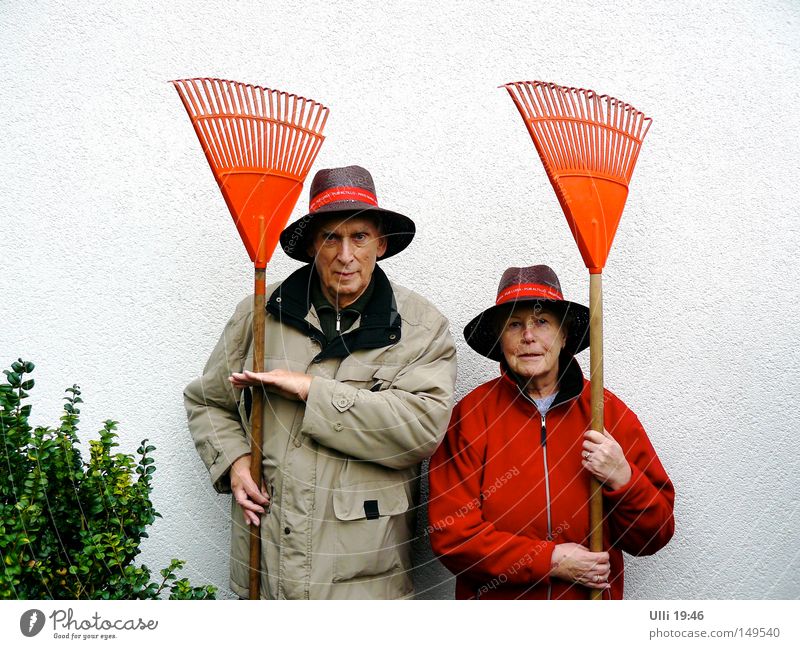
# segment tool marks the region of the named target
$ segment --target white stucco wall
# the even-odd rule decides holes
[[[797,216],[800,12],[797,2],[705,2],[549,3],[333,3],[200,2],[0,3],[0,283],[3,300],[0,361],[4,368],[19,356],[35,362],[34,422],[55,423],[65,388],[77,382],[83,389],[83,440],[93,435],[105,418],[119,419],[124,450],[132,452],[144,436],[157,446],[154,502],[161,513],[141,558],[152,567],[163,567],[172,556],[187,559],[191,580],[218,584],[227,596],[228,498],[214,494],[186,430],[181,391],[202,367],[235,303],[251,290],[252,268],[170,79],[216,75],[304,94],[331,107],[326,140],[314,169],[357,163],[373,171],[381,203],[415,218],[419,234],[410,249],[382,266],[392,277],[431,298],[451,320],[459,351],[458,397],[496,374],[496,365],[474,354],[463,341],[462,326],[493,300],[499,276],[508,265],[548,264],[558,270],[567,298],[587,303],[588,276],[520,117],[500,83],[536,78],[592,88],[622,98],[653,117],[605,275],[606,383],[638,413],[677,488],[676,536],[666,549],[650,559],[627,559],[626,595],[633,598],[797,598],[800,537],[797,426],[800,362],[796,344],[800,245]],[[449,573],[419,544],[420,597],[449,597]],[[279,250],[267,273],[280,279],[298,266]],[[299,217],[307,205],[306,189],[293,214]]]

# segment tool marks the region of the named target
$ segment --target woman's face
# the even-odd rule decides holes
[[[501,347],[508,366],[519,376],[527,379],[557,381],[559,354],[565,345],[567,333],[564,329],[558,316],[541,306],[524,304],[516,307],[506,319],[501,320]]]

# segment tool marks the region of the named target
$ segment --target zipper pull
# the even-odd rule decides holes
[[[540,442],[543,447],[546,446],[546,435],[547,431],[546,430],[545,416],[543,413],[541,416],[541,438]]]
[[[341,314],[337,309],[336,318],[336,331],[340,333],[341,329],[340,330],[341,324]]]

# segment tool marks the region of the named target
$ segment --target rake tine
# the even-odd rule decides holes
[[[203,87],[206,99],[210,108],[209,113],[209,117],[213,117],[218,119],[209,119],[207,123],[212,130],[214,135],[213,140],[219,144],[220,152],[223,165],[228,166],[232,166],[234,158],[230,150],[230,144],[225,136],[221,127],[220,110],[214,87],[214,80],[203,79]]]

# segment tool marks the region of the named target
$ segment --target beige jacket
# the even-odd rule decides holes
[[[294,599],[325,598],[400,598],[413,596],[410,559],[418,492],[419,463],[432,454],[442,439],[451,413],[456,367],[455,349],[446,318],[428,301],[409,290],[390,282],[376,266],[374,294],[359,320],[337,342],[324,347],[316,314],[308,299],[308,283],[316,277],[310,264],[267,290],[265,370],[283,368],[314,376],[306,404],[268,393],[264,411],[263,477],[273,499],[268,513],[261,517],[262,559],[261,597]],[[228,375],[252,367],[252,296],[239,303],[206,365],[203,375],[189,384],[184,393],[190,432],[218,493],[230,493],[228,470],[235,459],[249,452],[249,395],[230,386]],[[232,519],[230,569],[231,588],[242,598],[248,595],[248,530],[238,505],[231,500]]]

